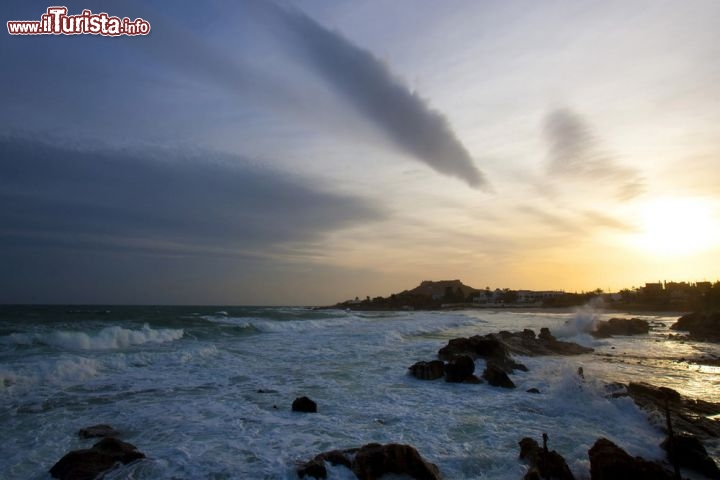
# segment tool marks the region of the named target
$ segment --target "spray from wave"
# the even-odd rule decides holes
[[[553,329],[553,333],[557,336],[574,341],[583,345],[590,346],[596,343],[594,339],[590,334],[595,330],[599,321],[601,320],[600,311],[603,305],[603,299],[598,297],[589,302],[576,310],[572,317],[563,324]]]

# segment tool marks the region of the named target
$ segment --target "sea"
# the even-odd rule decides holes
[[[1,306],[0,311],[0,473],[2,479],[48,479],[51,466],[70,450],[88,448],[98,439],[80,439],[78,429],[96,424],[109,424],[121,432],[121,439],[136,446],[147,458],[111,471],[104,479],[295,479],[297,465],[324,451],[357,447],[371,442],[411,444],[426,459],[438,466],[443,479],[520,479],[529,468],[519,458],[519,439],[549,434],[549,447],[563,455],[577,478],[589,478],[588,450],[599,437],[609,438],[632,455],[662,460],[663,419],[649,417],[628,398],[613,398],[613,382],[640,381],[670,387],[691,398],[720,401],[720,369],[697,360],[719,358],[719,345],[668,339],[677,314],[611,314],[588,307],[563,312],[490,310],[367,312],[290,307],[94,306]],[[419,360],[435,360],[438,350],[454,337],[548,327],[556,337],[595,348],[593,353],[578,356],[517,357],[530,371],[511,374],[515,389],[419,380],[408,375],[408,367]],[[642,317],[651,323],[650,335],[596,339],[588,334],[595,322],[612,317]],[[318,404],[318,413],[291,412],[293,399],[307,395]],[[330,479],[353,479],[353,474],[342,466],[328,468]],[[705,444],[718,462],[719,444]],[[476,361],[476,374],[483,372],[484,360]]]

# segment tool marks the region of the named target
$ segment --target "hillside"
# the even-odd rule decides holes
[[[437,298],[441,298],[445,296],[449,288],[455,295],[459,288],[462,293],[462,297],[467,297],[472,292],[476,292],[478,289],[463,284],[461,280],[455,279],[457,280],[422,281],[420,285],[411,290],[406,290],[401,294],[424,295]]]

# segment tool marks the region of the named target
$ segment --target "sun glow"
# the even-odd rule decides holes
[[[692,255],[720,246],[720,208],[715,200],[703,198],[658,198],[646,202],[641,205],[638,212],[637,233],[632,235],[632,242],[634,246],[650,255],[665,257],[675,257]]]

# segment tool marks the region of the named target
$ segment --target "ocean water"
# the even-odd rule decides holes
[[[686,361],[692,358],[720,356],[718,345],[666,340],[676,316],[644,315],[652,324],[651,335],[597,340],[585,333],[596,319],[613,317],[586,309],[568,313],[483,311],[369,313],[313,310],[302,308],[196,307],[0,307],[0,479],[49,479],[48,469],[69,450],[89,447],[95,440],[78,438],[79,428],[106,422],[122,432],[122,439],[136,445],[148,458],[110,472],[108,479],[294,479],[296,465],[326,450],[356,447],[369,442],[412,444],[427,459],[437,464],[444,479],[492,479],[521,478],[527,467],[518,460],[518,441],[527,435],[539,439],[547,431],[551,448],[562,454],[578,478],[589,478],[588,450],[599,436],[610,438],[632,454],[651,459],[662,459],[660,424],[650,420],[627,398],[608,399],[608,382],[644,381],[674,388],[686,395],[711,401],[720,399],[720,369]],[[511,390],[475,385],[416,380],[407,374],[407,367],[419,360],[432,360],[449,339],[461,336],[548,326],[558,337],[596,348],[595,353],[574,357],[518,357],[530,370],[511,375],[518,388]],[[292,399],[305,395],[318,402],[318,414],[291,413]],[[329,476],[335,479],[355,478],[345,468],[332,467]],[[717,459],[718,444],[710,444],[708,448]],[[542,391],[538,396],[525,392],[532,386]],[[579,366],[584,368],[584,382],[576,373]],[[481,372],[485,362],[478,360],[475,368]]]

